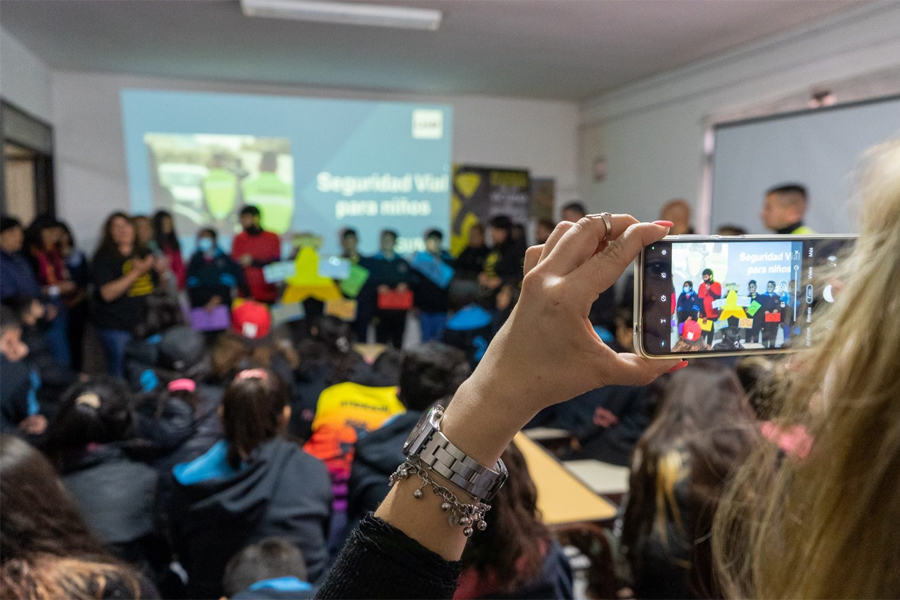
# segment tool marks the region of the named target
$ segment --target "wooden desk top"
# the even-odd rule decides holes
[[[551,455],[524,434],[519,432],[514,441],[525,459],[538,493],[537,504],[543,515],[544,522],[548,525],[556,525],[581,522],[596,522],[610,519],[616,516],[616,507],[595,493]]]
[[[630,468],[605,463],[598,460],[589,459],[589,460],[564,461],[565,468],[586,484],[597,494],[623,494],[629,490]]]

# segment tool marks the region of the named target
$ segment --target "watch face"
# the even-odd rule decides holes
[[[407,455],[411,446],[414,442],[428,425],[432,410],[431,409],[423,413],[416,425],[409,435],[404,444],[403,449],[403,454]]]

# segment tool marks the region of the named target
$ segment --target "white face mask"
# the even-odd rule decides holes
[[[686,294],[691,292],[692,288],[686,287],[684,287],[683,290],[684,294],[685,292]]]

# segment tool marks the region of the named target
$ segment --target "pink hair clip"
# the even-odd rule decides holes
[[[254,379],[259,379],[265,381],[269,378],[265,370],[257,368],[253,369],[247,369],[240,372],[236,375],[235,380]]]
[[[182,378],[171,381],[168,385],[169,392],[180,391],[194,392],[196,389],[196,384],[192,379]]]

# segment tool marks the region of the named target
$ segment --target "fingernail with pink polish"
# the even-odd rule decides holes
[[[688,362],[686,360],[682,360],[681,362],[673,367],[669,370],[666,372],[670,374],[680,370],[688,366]]]
[[[653,224],[654,224],[670,228],[674,226],[674,222],[662,220],[658,220],[653,222]]]

